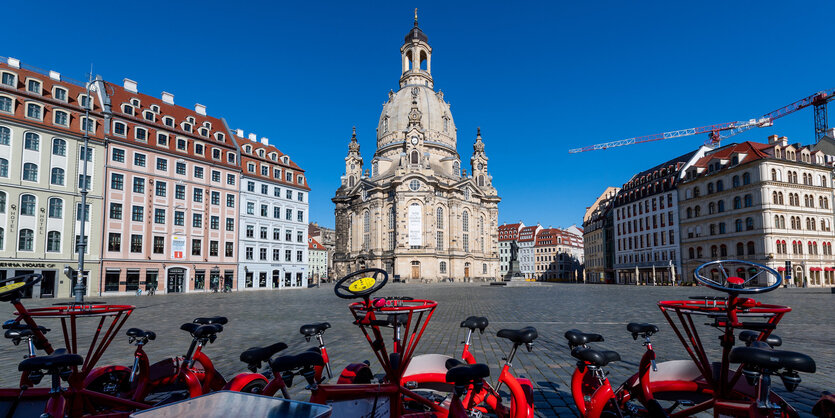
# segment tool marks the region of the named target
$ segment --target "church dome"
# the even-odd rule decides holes
[[[438,142],[456,149],[456,130],[450,109],[450,105],[444,101],[443,93],[437,92],[426,86],[414,85],[406,85],[395,93],[390,93],[389,100],[383,106],[378,127],[378,148],[393,141],[402,140],[409,125],[412,108],[416,108],[420,113],[420,124],[428,140]]]

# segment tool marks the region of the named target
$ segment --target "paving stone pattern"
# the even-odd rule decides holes
[[[570,379],[575,362],[570,356],[562,333],[571,328],[604,334],[606,341],[595,346],[618,351],[623,360],[608,367],[612,384],[620,382],[635,372],[644,348],[625,331],[627,322],[652,322],[662,329],[652,340],[660,361],[686,358],[686,354],[655,303],[660,300],[684,299],[692,295],[717,295],[706,288],[559,284],[523,287],[503,287],[445,283],[430,285],[389,284],[379,295],[400,295],[436,300],[439,305],[418,348],[418,353],[442,353],[459,357],[466,332],[457,325],[468,315],[486,315],[491,323],[484,335],[475,335],[471,349],[477,360],[491,366],[491,375],[496,377],[510,344],[494,335],[501,328],[537,327],[539,334],[532,353],[520,350],[513,365],[513,372],[534,382],[536,415],[544,417],[577,415],[570,394]],[[221,373],[228,378],[246,370],[237,357],[246,348],[282,341],[290,346],[284,353],[295,353],[314,345],[305,341],[297,330],[305,323],[328,321],[334,327],[325,334],[333,369],[336,374],[348,363],[369,359],[376,373],[381,370],[361,332],[352,325],[347,301],[336,297],[330,286],[303,290],[145,296],[108,298],[107,302],[114,304],[131,304],[138,306],[99,364],[132,364],[133,347],[128,344],[124,332],[129,326],[155,331],[158,337],[145,348],[152,361],[184,354],[191,338],[178,327],[198,316],[225,315],[230,320],[216,342],[204,349]],[[816,360],[818,373],[802,375],[803,382],[794,393],[786,393],[778,378],[774,383],[775,389],[806,416],[822,390],[835,390],[835,308],[835,296],[826,289],[780,289],[757,298],[764,302],[790,305],[794,309],[782,321],[776,333],[784,339],[783,349],[807,353]],[[15,366],[25,353],[25,346],[14,346],[8,341],[0,341],[0,358],[7,367],[0,369],[0,386],[15,387],[19,379]],[[700,330],[705,346],[712,346],[711,355],[718,355],[717,330],[701,325]],[[48,335],[55,346],[63,344],[58,320],[45,320],[40,323],[57,331]],[[84,331],[79,341],[89,341],[95,325],[90,319],[80,322]],[[302,382],[296,382],[290,393],[297,399],[305,399]],[[26,307],[44,306],[62,301],[50,300],[26,300]],[[11,318],[13,309],[10,304],[1,304],[0,319]]]

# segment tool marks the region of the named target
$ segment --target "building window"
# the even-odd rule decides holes
[[[234,255],[234,243],[230,242],[226,242],[228,243],[225,243],[225,256],[228,257],[233,257]]]
[[[226,218],[226,231],[234,231],[234,219],[232,218]]]
[[[0,82],[5,85],[15,88],[16,88],[16,78],[15,74],[10,73],[6,72],[2,72],[2,79]]]
[[[61,168],[57,168],[57,167],[52,169],[51,174],[51,179],[50,183],[54,185],[64,186],[64,170]]]
[[[143,221],[144,213],[144,208],[141,206],[132,206],[132,211],[131,220],[137,222],[141,222]]]
[[[161,197],[165,197],[167,192],[167,183],[161,181],[157,181],[155,184],[155,195]]]
[[[212,191],[211,194],[211,202],[209,202],[213,205],[219,205],[220,203],[220,193],[216,191]]]
[[[227,174],[227,184],[230,185],[235,185],[236,183],[236,178],[234,174]]]
[[[54,231],[50,231],[47,235],[47,239],[46,252],[60,252],[61,242],[61,236],[60,232]]]
[[[186,189],[185,185],[175,185],[175,199],[184,200],[185,200],[186,190]]]
[[[445,261],[441,261],[439,264],[439,272],[442,274],[446,274],[447,270],[447,264]]]
[[[6,178],[10,177],[9,176],[8,172],[9,166],[8,160],[4,158],[0,158],[0,177]]]
[[[143,178],[135,177],[133,179],[133,192],[136,193],[140,193],[140,194],[145,192],[145,182]]]
[[[439,251],[444,249],[444,235],[442,231],[437,231],[436,242],[436,246]]]
[[[30,229],[21,229],[19,233],[19,240],[18,247],[19,251],[33,251],[34,237],[34,232]]]
[[[219,171],[213,170],[211,174],[211,181],[214,182],[220,182],[221,174]]]
[[[49,218],[61,219],[63,210],[63,200],[59,198],[50,198],[48,205],[49,205],[48,214]],[[0,213],[5,212],[5,194],[1,194],[0,198],[2,198],[2,204],[0,208]]]
[[[177,226],[184,226],[184,212],[180,211],[175,211],[174,214],[174,225]]]
[[[157,224],[165,224],[166,213],[165,209],[156,208],[154,212],[154,222]]]
[[[24,136],[24,149],[29,150],[35,151],[39,151],[39,147],[40,137],[38,134],[31,132],[27,132]]]
[[[158,133],[157,136],[157,145],[162,147],[166,147],[167,149],[168,141],[168,135],[162,133]]]
[[[131,237],[130,252],[133,253],[141,253],[142,251],[142,235],[136,234],[132,234]]]
[[[202,228],[202,214],[195,213],[194,215],[193,213],[193,227],[196,228]]]
[[[210,253],[209,255],[214,257],[218,256],[219,250],[219,242],[217,241],[210,241]]]
[[[32,119],[36,119],[38,120],[42,119],[42,108],[40,105],[32,103],[28,103],[30,104],[27,104],[27,117]]]
[[[120,136],[124,137],[126,136],[127,126],[126,124],[118,121],[116,121],[113,126],[113,130],[114,134]]]
[[[214,230],[218,230],[219,228],[219,217],[217,216],[211,216],[210,219],[210,229]]]
[[[120,203],[111,203],[110,205],[109,216],[110,219],[121,220],[122,218],[122,204]]]
[[[192,239],[192,250],[191,252],[192,256],[199,256],[201,255],[202,247],[202,240],[198,239]]]
[[[8,146],[10,144],[11,134],[11,130],[7,127],[3,126],[0,126],[0,145],[4,145]]]
[[[122,163],[125,161],[125,152],[123,149],[113,148],[112,155],[112,161]]]
[[[111,178],[111,189],[116,190],[123,190],[123,185],[124,175],[117,173],[112,173]]]
[[[194,169],[194,177],[198,179],[202,179],[204,175],[204,169],[201,167],[195,166]]]
[[[108,233],[108,250],[113,252],[117,251],[121,251],[121,233]]]
[[[38,166],[33,163],[24,163],[23,176],[23,180],[35,182],[39,181],[38,180]]]
[[[61,156],[66,156],[66,141],[59,138],[53,138],[52,149],[52,155]]]

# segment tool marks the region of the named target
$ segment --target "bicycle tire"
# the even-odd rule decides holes
[[[129,372],[122,370],[115,370],[102,375],[95,379],[86,386],[85,389],[100,393],[106,394],[119,397],[122,394],[130,392],[131,388],[131,384],[129,381]]]
[[[264,389],[268,383],[265,379],[260,379],[260,378],[250,382],[241,389],[240,392],[245,393],[260,394]]]

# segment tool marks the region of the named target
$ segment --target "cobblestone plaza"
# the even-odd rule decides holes
[[[418,353],[441,353],[459,356],[465,332],[457,326],[468,315],[486,315],[491,322],[485,334],[474,336],[472,350],[477,360],[489,364],[493,378],[497,377],[509,343],[494,336],[500,328],[536,327],[540,333],[531,353],[520,351],[514,363],[514,374],[532,379],[535,386],[535,405],[538,416],[571,416],[575,414],[570,395],[569,381],[576,360],[571,358],[562,333],[571,328],[603,334],[607,340],[594,346],[619,351],[623,360],[609,366],[611,382],[617,385],[637,369],[643,347],[625,331],[627,322],[652,322],[662,329],[652,340],[660,361],[685,358],[686,354],[656,305],[659,300],[685,299],[689,296],[717,294],[704,288],[561,284],[524,287],[505,287],[453,284],[429,286],[389,284],[379,295],[401,295],[436,300],[439,305],[418,348]],[[123,333],[129,326],[155,331],[158,337],[145,348],[153,362],[171,356],[185,354],[191,337],[178,327],[198,316],[225,315],[229,321],[215,343],[204,349],[223,375],[228,378],[247,369],[237,358],[243,349],[283,341],[291,347],[282,353],[294,353],[313,345],[304,341],[297,329],[306,322],[329,321],[333,327],[324,334],[335,374],[348,363],[374,358],[360,331],[352,324],[346,301],[335,297],[330,286],[305,290],[209,294],[168,295],[108,298],[107,303],[137,305],[136,309],[99,364],[131,364],[133,350]],[[806,416],[822,391],[835,389],[833,336],[835,332],[835,296],[826,289],[780,289],[757,298],[764,302],[789,305],[794,309],[783,320],[775,333],[783,338],[783,349],[809,354],[817,362],[817,373],[803,374],[801,386],[793,393],[786,393],[778,378],[772,387]],[[3,341],[0,356],[6,366],[0,372],[0,385],[14,388],[18,381],[17,364],[25,353],[26,348]],[[699,330],[712,355],[718,354],[718,332],[702,325]],[[60,324],[45,319],[41,324],[53,329],[48,335],[55,345],[61,346]],[[0,308],[0,319],[12,318],[12,306],[4,303]],[[301,382],[296,381],[292,393],[303,399]],[[94,321],[89,320],[80,325],[92,336]],[[26,300],[26,307],[40,306],[49,301]],[[379,373],[381,367],[372,362],[372,369]]]

